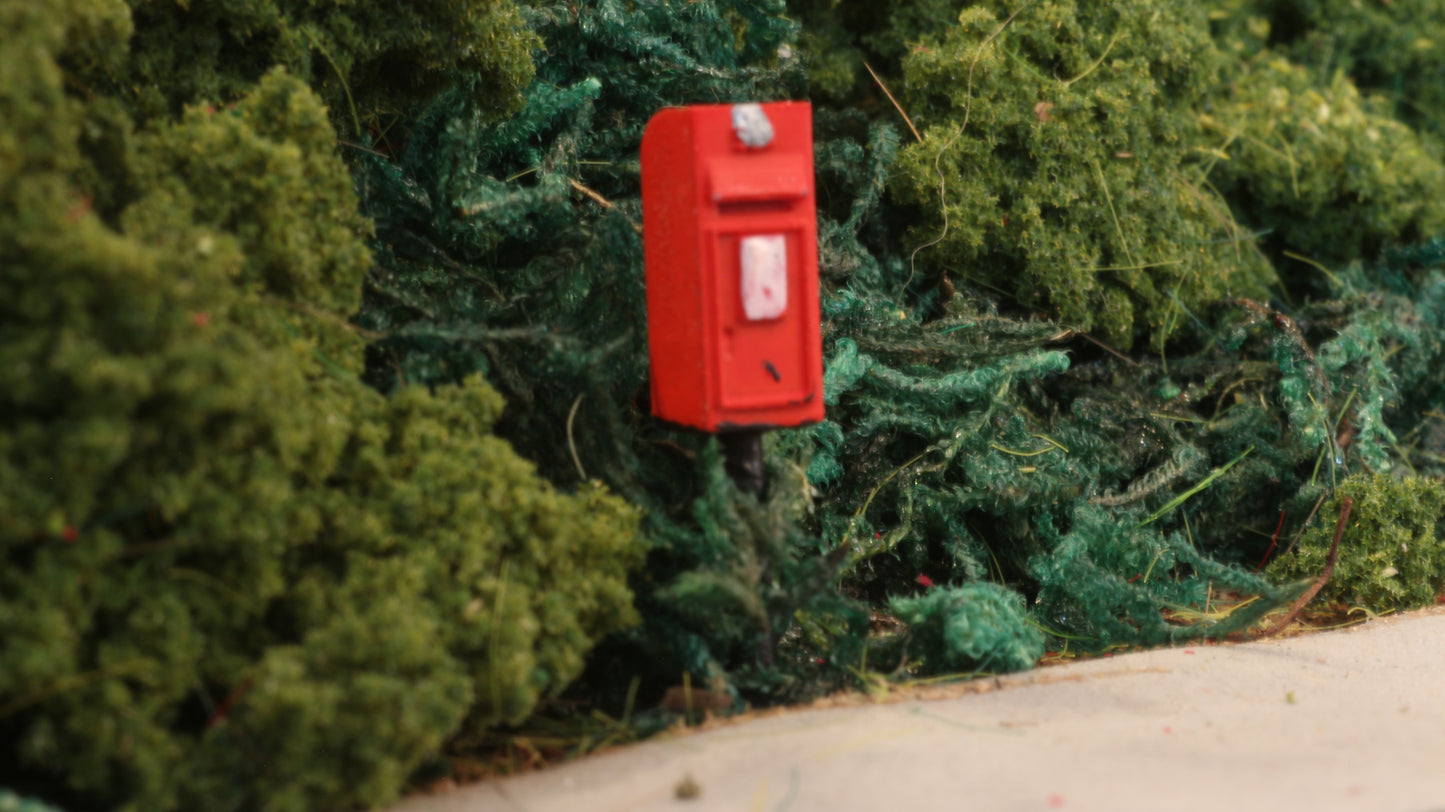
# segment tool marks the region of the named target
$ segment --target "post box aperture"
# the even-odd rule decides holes
[[[642,140],[642,193],[653,413],[664,420],[709,431],[795,426],[823,419],[821,347],[810,105],[799,101],[751,105],[705,105],[662,110],[650,120]]]

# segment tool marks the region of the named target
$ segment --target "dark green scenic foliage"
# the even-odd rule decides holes
[[[638,729],[668,722],[658,700],[679,683],[751,705],[792,701],[881,679],[1028,669],[1046,650],[1096,651],[1242,633],[1317,576],[1345,496],[1354,501],[1335,580],[1320,598],[1378,612],[1431,604],[1445,586],[1445,207],[1438,9],[1429,3],[1280,0],[906,0],[876,5],[829,0],[505,0],[339,5],[300,1],[0,0],[0,629],[0,787],[72,808],[286,810],[380,806],[459,743],[500,736],[538,712],[627,711]],[[804,98],[814,102],[827,419],[764,437],[767,490],[756,498],[729,481],[718,441],[650,417],[638,148],[648,117],[665,105]],[[1259,599],[1231,613],[1205,611],[1221,596]]]
[[[519,720],[581,673],[585,651],[602,635],[636,621],[624,575],[641,560],[636,510],[591,484],[568,496],[548,485],[490,429],[503,410],[497,393],[475,377],[429,392],[413,385],[385,397],[361,383],[363,339],[346,319],[359,305],[368,234],[323,106],[307,85],[277,67],[226,110],[190,106],[180,118],[132,122],[112,104],[66,93],[65,56],[87,41],[83,15],[53,3],[0,2],[0,120],[0,388],[0,783],[82,808],[296,810],[377,805],[395,797],[412,770],[458,732]],[[99,209],[88,182],[125,190]]]
[[[975,582],[956,587],[936,589],[918,597],[893,599],[889,608],[907,625],[919,648],[939,661],[928,664],[939,670],[966,670],[977,669],[999,672],[1027,670],[1044,654],[1044,633],[1030,625],[1022,596],[1002,586],[987,582]]]

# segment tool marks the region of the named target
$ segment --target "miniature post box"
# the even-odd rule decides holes
[[[824,416],[811,109],[806,101],[761,104],[707,105],[663,109],[648,122],[641,145],[643,213],[652,409],[658,418],[711,432],[748,432],[820,421]]]

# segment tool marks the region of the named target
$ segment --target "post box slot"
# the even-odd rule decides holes
[[[719,206],[758,201],[776,201],[787,203],[806,197],[811,187],[812,179],[805,162],[795,155],[761,155],[757,156],[715,158],[709,165],[711,200]]]
[[[719,213],[724,215],[771,214],[788,213],[794,205],[791,200],[748,200],[742,201],[721,202],[718,206]]]

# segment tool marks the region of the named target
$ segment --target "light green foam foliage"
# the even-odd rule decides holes
[[[1246,57],[1268,47],[1325,77],[1344,73],[1368,95],[1383,103],[1388,111],[1414,128],[1438,138],[1445,135],[1445,89],[1438,80],[1445,68],[1445,8],[1432,0],[1392,0],[1388,3],[1351,0],[1215,0],[1210,16],[1211,22],[1233,53]]]
[[[454,734],[520,719],[581,672],[585,650],[604,633],[635,622],[624,574],[641,558],[635,511],[591,484],[569,496],[553,489],[490,430],[503,411],[500,396],[476,377],[431,391],[409,386],[386,398],[361,383],[363,340],[347,323],[370,259],[352,185],[319,97],[282,68],[268,73],[228,109],[188,108],[180,117],[134,120],[110,99],[67,93],[66,57],[98,43],[123,54],[123,38],[98,39],[89,4],[0,2],[0,266],[0,511],[0,784],[45,787],[83,808],[285,810],[372,806],[394,799],[412,770]]]
[[[112,58],[99,63],[105,70],[93,79],[145,116],[179,111],[184,104],[205,101],[218,105],[232,103],[273,66],[284,66],[323,97],[339,130],[351,138],[362,137],[358,124],[380,137],[391,120],[465,76],[467,92],[481,104],[500,113],[516,108],[520,90],[532,77],[531,51],[540,43],[522,28],[519,10],[511,0],[439,0],[341,4],[314,0],[244,0],[180,3],[169,0],[110,0],[104,5],[128,11],[136,35],[129,41],[129,59]],[[76,59],[91,60],[95,57],[77,51]]]
[[[1375,256],[1386,243],[1415,242],[1445,230],[1445,168],[1439,143],[1392,116],[1382,100],[1365,95],[1341,70],[1326,76],[1266,50],[1233,65],[1217,102],[1197,116],[1212,147],[1208,176],[1230,200],[1237,217],[1251,228],[1270,231],[1270,241],[1306,259],[1329,264]],[[1322,282],[1322,274],[1305,261],[1286,257],[1281,263],[1282,270]]]
[[[1158,351],[1174,336],[1191,333],[1205,303],[1228,295],[1267,299],[1278,269],[1292,286],[1314,270],[1283,251],[1329,262],[1372,256],[1386,243],[1428,238],[1445,223],[1445,171],[1437,139],[1411,126],[1421,119],[1404,115],[1400,92],[1388,96],[1377,85],[1381,62],[1416,59],[1417,46],[1388,57],[1380,44],[1411,29],[1399,11],[1363,12],[1346,3],[1267,3],[1275,28],[1260,9],[1238,3],[1100,2],[967,3],[932,0],[866,8],[821,1],[794,3],[806,24],[814,93],[848,102],[883,120],[899,115],[861,67],[867,60],[890,88],[922,139],[906,145],[890,174],[892,198],[916,212],[905,248],[914,287],[969,282],[1125,348],[1142,339]],[[1325,21],[1337,18],[1360,24],[1334,33]]]
[[[1238,245],[1245,237],[1228,216],[1227,207],[1197,172],[1197,126],[1189,111],[1209,89],[1220,66],[1197,4],[1165,2],[1096,3],[1068,2],[915,4],[854,23],[855,46],[872,53],[923,140],[903,148],[889,180],[895,200],[916,210],[922,223],[908,232],[908,260],[920,281],[944,275],[995,290],[1126,348],[1145,335],[1168,336],[1185,324],[1184,311],[1225,292],[1261,296],[1274,275],[1257,254]]]
[[[1437,533],[1445,510],[1445,484],[1435,479],[1359,474],[1346,479],[1320,509],[1325,520],[1302,536],[1297,550],[1274,561],[1269,574],[1279,578],[1307,578],[1323,570],[1345,497],[1353,500],[1351,513],[1342,535],[1336,568],[1321,592],[1323,599],[1379,611],[1412,609],[1432,605],[1445,588],[1445,544]]]

